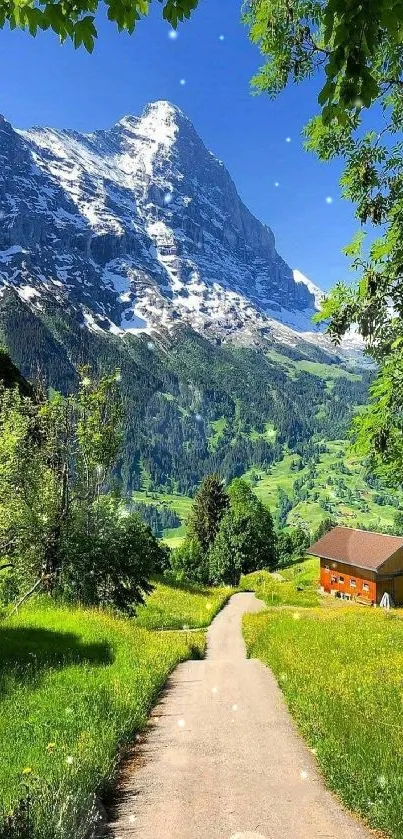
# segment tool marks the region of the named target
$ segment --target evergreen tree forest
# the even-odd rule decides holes
[[[73,313],[59,307],[35,314],[10,290],[0,300],[0,337],[14,362],[26,379],[67,395],[79,391],[79,367],[87,363],[97,376],[110,375],[118,368],[121,372],[120,390],[123,408],[122,442],[114,473],[125,496],[137,489],[182,493],[193,497],[204,475],[218,472],[228,483],[253,466],[264,468],[281,459],[284,447],[294,450],[308,447],[317,439],[344,439],[357,405],[365,404],[373,372],[369,369],[352,373],[340,364],[340,359],[302,341],[295,347],[275,344],[273,356],[268,340],[259,350],[212,343],[188,328],[178,326],[169,336],[128,336],[123,339],[82,330]],[[304,369],[306,362],[315,372]],[[322,369],[330,378],[322,377]]]

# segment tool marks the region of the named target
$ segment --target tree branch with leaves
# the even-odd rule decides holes
[[[379,365],[378,379],[372,390],[369,409],[356,421],[354,431],[357,449],[372,459],[377,468],[386,469],[393,481],[397,466],[400,475],[403,455],[396,443],[400,430],[400,415],[403,395],[399,383],[403,362],[401,347],[403,331],[403,4],[398,0],[310,0],[248,0],[244,7],[244,19],[249,28],[251,40],[260,47],[266,62],[253,80],[254,90],[275,97],[290,83],[300,83],[312,76],[317,77],[319,112],[305,128],[306,146],[324,161],[341,158],[345,165],[341,183],[343,196],[355,204],[359,229],[345,251],[349,258],[357,280],[350,285],[340,281],[325,299],[318,320],[326,322],[329,335],[337,344],[349,329],[354,328],[363,336],[366,349]]]

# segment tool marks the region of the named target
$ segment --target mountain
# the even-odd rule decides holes
[[[42,128],[17,131],[2,117],[0,123],[0,339],[26,379],[44,376],[50,386],[66,391],[76,386],[78,365],[89,363],[96,371],[120,367],[127,410],[125,450],[120,473],[128,490],[146,480],[156,488],[177,482],[178,489],[192,491],[205,470],[219,468],[229,477],[251,465],[269,463],[281,454],[282,446],[294,447],[311,440],[312,435],[342,435],[353,405],[365,399],[366,379],[351,373],[321,331],[310,322],[322,293],[298,272],[293,272],[276,251],[273,233],[246,209],[225,166],[207,150],[188,118],[168,101],[149,104],[140,117],[126,116],[110,129],[89,134]]]
[[[273,232],[255,218],[243,204],[225,166],[207,150],[188,118],[172,104],[163,101],[150,104],[139,118],[127,116],[109,130],[84,135],[74,131],[34,128],[28,131],[16,131],[2,119],[0,141],[1,164],[0,211],[3,222],[0,234],[0,281],[3,287],[15,287],[21,299],[38,309],[48,297],[71,302],[87,328],[120,334],[171,327],[177,321],[188,324],[201,334],[251,344],[263,331],[295,344],[296,338],[284,324],[309,337],[315,330],[310,321],[318,295],[300,275],[296,276],[276,251]]]

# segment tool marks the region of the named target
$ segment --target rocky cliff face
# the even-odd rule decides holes
[[[268,333],[293,343],[301,332],[307,339],[314,337],[310,319],[315,309],[315,296],[301,277],[296,277],[276,251],[273,232],[254,217],[243,204],[225,166],[208,151],[185,114],[166,101],[148,105],[141,117],[125,117],[111,129],[90,134],[39,128],[16,132],[3,118],[0,123],[0,287],[14,286],[18,294],[33,310],[43,308],[50,298],[71,308],[85,327],[122,336],[129,332],[169,329],[180,321],[206,336],[252,344]]]

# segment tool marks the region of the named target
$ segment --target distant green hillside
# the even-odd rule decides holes
[[[341,439],[344,435],[355,408],[366,402],[370,372],[353,370],[319,348],[301,341],[294,347],[271,343],[267,335],[258,348],[237,347],[213,342],[180,325],[151,339],[148,335],[119,337],[83,328],[82,316],[74,309],[43,299],[43,307],[35,312],[10,289],[0,299],[0,339],[7,348],[13,361],[27,379],[32,380],[40,373],[50,387],[66,392],[77,387],[77,368],[84,363],[90,364],[96,373],[120,369],[126,416],[124,445],[119,473],[124,492],[144,490],[192,495],[205,473],[217,471],[228,481],[254,467],[263,471],[282,458],[284,447],[294,452],[302,447],[308,451],[314,442],[324,438]]]
[[[381,531],[392,527],[396,511],[403,508],[403,493],[397,491],[393,492],[380,484],[375,478],[367,477],[365,469],[358,459],[347,452],[348,448],[346,441],[328,441],[317,446],[316,452],[305,458],[297,453],[287,453],[279,461],[264,471],[254,468],[245,473],[245,479],[249,481],[255,493],[270,509],[280,526],[294,526],[305,523],[314,532],[322,520],[331,517],[339,523],[354,527],[362,526]],[[168,506],[176,512],[181,521],[181,526],[164,531],[164,540],[172,547],[176,547],[183,540],[186,530],[186,521],[192,501],[189,497],[159,493],[148,493],[144,491],[134,493],[134,499],[145,503]]]
[[[258,497],[279,516],[284,509],[283,523],[292,526],[305,522],[314,530],[324,518],[331,517],[341,524],[352,526],[363,526],[381,530],[392,526],[396,510],[403,508],[403,493],[382,487],[375,478],[366,478],[365,468],[356,457],[348,453],[348,444],[344,441],[328,441],[321,446],[323,450],[315,457],[307,459],[291,453],[286,454],[281,460],[263,473],[258,470],[250,470],[246,475]],[[288,499],[290,510],[286,512]]]

